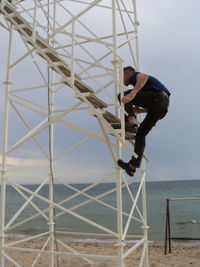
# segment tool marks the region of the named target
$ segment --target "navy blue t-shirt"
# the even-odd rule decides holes
[[[169,97],[170,93],[168,90],[159,80],[152,76],[149,76],[149,77],[146,83],[142,89],[140,90],[148,91],[146,90],[161,91],[165,91],[168,95]],[[134,72],[134,73],[129,79],[129,84],[133,85],[134,86],[135,86],[137,81],[136,78],[138,73],[139,75],[139,72]]]

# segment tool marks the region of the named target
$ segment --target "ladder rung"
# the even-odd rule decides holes
[[[44,54],[38,53],[37,54],[41,57],[46,61],[46,58],[42,55]],[[54,70],[55,72],[56,70],[52,67],[50,65],[50,68]],[[30,44],[31,44],[31,43],[30,42]]]
[[[78,88],[81,93],[91,92],[92,93],[95,91],[93,90],[87,86],[87,85],[80,81],[76,80],[74,81],[74,85]]]
[[[4,10],[5,9],[7,13],[12,14],[10,13],[14,13],[14,9],[13,11],[10,7],[7,6],[4,6]]]
[[[69,77],[71,74],[70,68],[69,70],[67,67],[60,65],[62,66],[58,66],[58,67],[65,76]]]
[[[23,27],[23,30],[28,34],[26,35],[32,36],[32,30],[26,26],[27,27]]]
[[[120,119],[118,118],[114,115],[108,111],[106,111],[103,115],[103,117],[108,121],[106,122],[113,123],[120,123]]]
[[[86,97],[90,103],[91,102],[94,106],[96,108],[100,108],[100,109],[108,107],[108,105],[103,101],[97,97],[93,94],[90,94],[90,95]]]
[[[13,16],[13,21],[14,19],[16,23],[20,25],[25,24],[25,21],[20,18],[16,16]]]
[[[137,127],[135,127],[129,123],[125,122],[125,131],[131,133],[136,133],[137,131]],[[115,129],[121,129],[121,123],[112,123],[111,126]]]
[[[54,62],[59,62],[60,60],[58,57],[51,52],[46,52],[45,54]],[[62,67],[62,66],[61,65],[61,67]],[[71,72],[70,71],[70,73],[71,73]]]
[[[39,47],[43,49],[48,48],[47,44],[43,43],[41,40],[37,39],[36,38],[36,43]]]
[[[49,64],[49,68],[50,68],[57,73],[59,73],[59,72],[53,65]],[[70,87],[70,84],[65,80],[61,81],[68,86]],[[41,54],[39,53],[37,54],[40,56],[45,60],[47,59]],[[71,75],[70,70],[68,70],[69,75],[65,75],[68,77],[70,77],[70,73]],[[57,65],[56,67],[60,69],[60,67],[64,67],[63,68],[65,67]],[[64,71],[68,69],[66,68],[65,68]],[[61,71],[65,74],[62,70]],[[66,72],[67,74],[67,71]]]

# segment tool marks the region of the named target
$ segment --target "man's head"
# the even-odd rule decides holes
[[[125,86],[129,85],[129,79],[135,71],[135,69],[133,67],[129,66],[125,67],[124,66],[123,72],[124,70],[124,85],[127,85]]]

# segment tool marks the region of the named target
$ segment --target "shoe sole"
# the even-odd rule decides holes
[[[128,168],[128,164],[123,162],[122,160],[118,160],[117,162],[120,167],[126,171],[126,173],[130,176],[134,176],[135,171],[133,170],[129,167]]]

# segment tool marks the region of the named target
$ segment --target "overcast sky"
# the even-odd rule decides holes
[[[199,49],[200,45],[200,0],[138,0],[138,19],[140,23],[139,30],[140,62],[140,70],[156,77],[170,90],[171,96],[169,112],[164,120],[160,121],[148,136],[147,140],[146,153],[150,159],[150,162],[146,164],[147,168],[147,181],[194,179],[199,179],[200,166],[199,162],[200,158],[199,154],[200,146],[199,138],[200,134],[200,128],[199,121],[200,107],[199,103],[200,95],[199,81],[200,59]],[[99,176],[99,174],[106,174],[112,171],[112,161],[106,146],[93,140],[91,140],[83,146],[81,150],[77,150],[56,165],[57,172],[61,177],[64,173],[68,178],[69,182],[86,182]],[[11,154],[8,163],[10,167],[10,173],[14,176],[16,181],[31,183],[40,181],[42,172],[47,174],[47,163],[45,159],[39,159],[38,155],[34,149],[34,144],[30,142],[18,149],[15,154]],[[1,83],[1,95],[3,91],[3,86],[2,82],[5,78],[5,53],[7,44],[6,41],[1,43],[1,61],[0,65],[1,71],[0,79]],[[12,143],[20,138],[22,128],[17,127],[17,120],[12,120],[10,138]],[[63,127],[60,126],[57,133],[66,131],[66,136],[70,136],[70,141],[68,138],[68,145],[79,141],[83,136],[79,136]],[[24,76],[26,69],[22,67],[21,71],[17,73],[16,81],[28,85],[29,79]],[[80,126],[88,124],[91,129],[95,119],[87,117],[81,119]],[[27,112],[27,118],[32,126],[43,118],[33,116]],[[59,147],[67,145],[66,140],[60,136],[56,144]],[[126,66],[130,64],[129,59],[129,54],[125,52],[124,57]],[[26,77],[31,76],[34,80],[34,74],[27,72]],[[40,136],[45,144],[45,132]],[[31,151],[33,159],[29,158],[26,154]],[[1,96],[1,111],[3,110],[3,100]],[[66,104],[65,99],[61,99],[63,107]],[[1,29],[1,38],[6,35]],[[31,175],[27,170],[32,168]],[[37,94],[31,96],[37,99]],[[17,44],[14,49],[19,49]],[[24,165],[25,169],[18,166]],[[80,177],[86,177],[85,181]],[[75,118],[79,118],[78,114]]]
[[[158,124],[149,136],[146,152],[151,157],[151,162],[148,166],[149,173],[149,177],[156,180],[161,178],[168,179],[199,179],[200,165],[200,158],[199,154],[200,144],[199,140],[200,130],[198,119],[200,112],[199,97],[200,99],[199,81],[200,59],[199,46],[200,48],[200,33],[198,29],[200,25],[200,2],[197,0],[185,1],[177,0],[142,0],[138,2],[138,14],[140,22],[140,46],[141,68],[144,72],[150,73],[160,79],[167,87],[171,92],[171,100],[169,112],[166,118]]]

